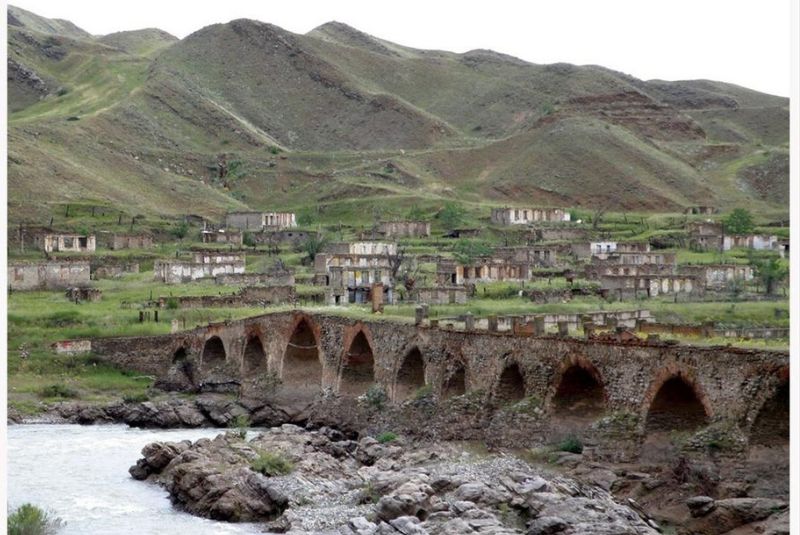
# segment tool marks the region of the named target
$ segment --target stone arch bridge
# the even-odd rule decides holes
[[[748,440],[763,443],[788,441],[788,408],[789,352],[720,347],[702,347],[593,338],[588,340],[550,336],[538,337],[480,331],[458,331],[385,320],[359,321],[343,317],[294,311],[269,314],[210,325],[171,335],[92,339],[92,351],[107,361],[157,377],[160,383],[180,389],[227,385],[251,392],[264,387],[264,377],[280,378],[279,392],[298,401],[313,400],[322,389],[329,389],[346,398],[362,395],[373,385],[380,385],[394,404],[429,393],[441,400],[467,394],[480,394],[489,406],[506,406],[535,399],[544,418],[590,418],[605,414],[633,414],[639,431],[689,429],[720,421],[735,423]]]

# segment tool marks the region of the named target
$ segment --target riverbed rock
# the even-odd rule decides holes
[[[653,535],[657,532],[631,508],[616,503],[607,491],[534,468],[512,455],[471,454],[450,443],[412,443],[402,438],[385,445],[368,436],[356,442],[330,430],[308,431],[292,424],[270,429],[248,441],[233,432],[190,443],[159,443],[146,447],[137,465],[131,468],[131,475],[164,485],[174,502],[192,514],[223,520],[265,522],[269,529],[297,533],[338,533],[350,535],[417,534],[443,535],[488,534],[582,533],[588,535]],[[252,460],[267,453],[292,463],[291,473],[269,477],[251,469]]]

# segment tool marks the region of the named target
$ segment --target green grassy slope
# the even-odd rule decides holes
[[[368,220],[375,209],[421,205],[433,210],[449,199],[484,209],[486,204],[526,203],[591,207],[601,203],[622,210],[672,210],[698,203],[728,207],[744,205],[763,213],[785,212],[788,181],[788,100],[713,81],[668,82],[644,81],[597,66],[535,65],[493,51],[477,50],[461,54],[413,49],[384,41],[339,23],[328,23],[302,36],[247,19],[209,26],[180,41],[158,30],[141,30],[94,38],[72,25],[21,13],[9,28],[9,192],[11,221],[46,215],[53,204],[84,199],[135,214],[197,213],[214,217],[234,207],[307,209],[310,205],[334,220]],[[241,162],[242,176],[220,178],[216,166],[222,160]]]

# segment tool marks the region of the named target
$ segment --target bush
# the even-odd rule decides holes
[[[252,232],[244,232],[242,239],[243,246],[252,247],[256,245],[255,238]]]
[[[141,393],[128,394],[123,396],[123,401],[126,403],[142,403],[147,401],[150,399],[148,394],[145,392],[139,392]]]
[[[557,450],[560,451],[568,452],[577,454],[581,454],[583,450],[583,445],[580,439],[574,436],[570,436],[561,441],[557,446]]]
[[[375,385],[370,386],[366,393],[364,394],[364,398],[368,406],[378,409],[382,409],[388,400],[388,396],[384,390],[380,385],[375,384]]]
[[[22,505],[9,514],[7,522],[8,535],[54,535],[64,524],[59,518],[51,516],[50,514],[40,508],[29,503]]]
[[[261,452],[257,458],[252,461],[250,465],[251,469],[269,477],[274,477],[289,474],[293,469],[293,464],[280,453]]]
[[[397,434],[391,431],[387,431],[380,434],[375,438],[379,443],[384,444],[391,442],[397,439]]]
[[[166,308],[170,310],[174,310],[178,309],[179,305],[178,299],[174,297],[171,297],[166,300]]]
[[[45,398],[78,398],[80,393],[76,390],[64,384],[53,384],[43,387],[39,392],[39,396]]]
[[[432,396],[433,390],[431,385],[426,385],[419,388],[414,392],[413,397],[414,400],[420,400],[428,398]]]
[[[242,439],[246,438],[247,431],[251,424],[250,418],[244,414],[240,414],[229,422],[229,427],[236,429],[236,434]]]

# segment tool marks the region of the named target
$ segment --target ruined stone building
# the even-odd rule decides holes
[[[751,265],[733,264],[703,264],[701,265],[680,266],[678,272],[684,274],[692,275],[698,278],[704,285],[706,289],[713,290],[725,290],[732,282],[748,282],[753,280],[754,276],[754,271]]]
[[[316,255],[314,266],[314,283],[326,286],[326,301],[330,304],[363,303],[371,301],[374,285],[382,285],[381,289],[384,293],[383,303],[393,304],[393,293],[392,266],[393,258],[397,253],[396,244],[383,242],[332,243],[325,252]]]
[[[607,254],[593,255],[591,261],[593,262],[605,262],[623,265],[640,265],[644,264],[667,265],[674,266],[676,261],[676,254],[663,252],[622,252],[618,251],[613,253]]]
[[[108,248],[112,250],[131,249],[144,249],[153,247],[153,240],[152,236],[144,234],[137,235],[125,234],[112,234],[109,239],[108,244]]]
[[[96,249],[96,239],[94,235],[66,234],[46,234],[41,237],[41,247],[46,253],[57,252],[88,253],[94,253]]]
[[[238,263],[245,264],[246,253],[220,250],[193,250],[192,253],[194,263],[207,264],[231,264]]]
[[[597,279],[601,285],[601,289],[610,296],[621,300],[634,298],[655,297],[662,295],[682,294],[691,295],[703,295],[705,286],[696,276],[684,274],[662,273],[641,274],[626,275],[600,275]]]
[[[689,243],[691,248],[697,250],[717,250],[726,251],[736,248],[744,248],[758,250],[777,250],[780,246],[780,239],[774,235],[731,235],[725,234],[723,224],[707,221],[705,222],[692,222],[687,224],[686,229],[689,236]]]
[[[531,279],[531,265],[528,261],[520,262],[510,259],[495,257],[479,257],[467,265],[461,264],[452,260],[443,260],[437,266],[436,284],[447,285],[454,285],[475,284],[481,282],[495,282],[504,281],[519,282]]]
[[[34,263],[11,262],[8,266],[8,280],[9,288],[13,290],[61,289],[85,285],[90,282],[91,269],[89,261],[49,261]]]
[[[494,250],[494,256],[500,258],[519,263],[527,263],[534,267],[541,267],[548,268],[558,266],[560,263],[558,258],[559,254],[564,248],[552,245],[534,245],[530,246],[499,247]]]
[[[727,251],[733,248],[744,248],[758,250],[769,250],[778,248],[779,241],[777,236],[773,235],[725,235],[723,238],[723,250]]]
[[[468,289],[464,286],[442,285],[444,286],[422,287],[414,287],[409,296],[409,300],[419,303],[433,305],[456,304],[466,304],[468,299]]]
[[[591,257],[606,258],[608,255],[616,253],[645,253],[650,252],[650,243],[645,241],[637,242],[608,241],[594,241],[571,244],[572,253],[578,258],[586,259]]]
[[[268,212],[231,212],[226,215],[223,227],[252,231],[258,231],[266,229],[275,230],[297,227],[296,218],[294,213]]]
[[[718,209],[712,206],[692,206],[685,209],[685,213],[688,215],[711,215],[717,213]]]
[[[205,243],[211,243],[228,244],[240,246],[243,244],[243,234],[240,230],[228,229],[219,229],[215,230],[203,230],[201,234],[202,242]]]
[[[568,210],[557,208],[515,208],[505,207],[503,208],[493,208],[491,212],[491,220],[492,224],[505,226],[510,225],[527,224],[539,222],[566,222],[570,221],[570,214]]]
[[[429,237],[431,228],[430,222],[420,221],[391,221],[379,223],[373,232],[379,237],[386,238],[400,238]]]

